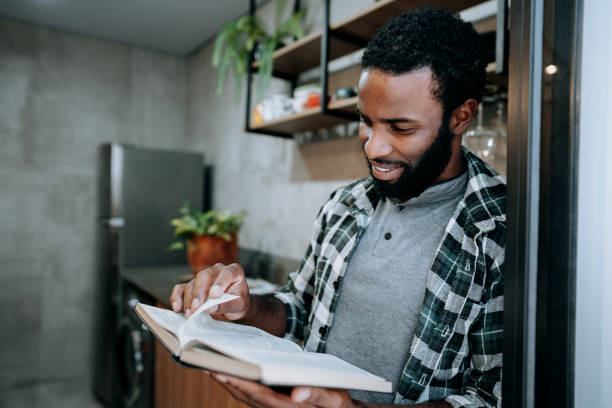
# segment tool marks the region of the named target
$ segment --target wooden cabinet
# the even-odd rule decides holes
[[[327,4],[322,31],[310,34],[287,46],[275,51],[273,75],[280,78],[296,81],[299,75],[310,69],[317,67],[321,68],[321,95],[329,95],[339,87],[333,85],[334,78],[328,77],[327,66],[330,61],[365,47],[370,37],[391,17],[407,10],[423,7],[427,5],[459,11],[484,2],[484,0],[381,0],[357,15],[333,25],[329,25],[329,0],[325,0]],[[331,127],[357,119],[356,113],[357,97],[342,100],[332,101],[325,106],[310,108],[298,113],[275,120],[257,124],[250,123],[251,114],[250,89],[252,83],[251,71],[257,67],[257,62],[254,62],[249,73],[248,85],[247,118],[246,131],[289,137],[295,133]],[[494,18],[492,25],[490,21],[475,25],[479,32],[495,30]],[[352,79],[352,87],[357,85],[358,76]],[[348,77],[352,78],[352,71]]]
[[[174,362],[169,352],[156,339],[155,344],[155,408],[248,408],[248,406],[236,400],[205,371],[183,367]],[[166,307],[158,302],[157,307]]]
[[[168,352],[156,340],[155,361],[155,408],[162,408],[247,408],[248,406],[237,401],[206,372],[199,370],[182,367],[175,363]]]

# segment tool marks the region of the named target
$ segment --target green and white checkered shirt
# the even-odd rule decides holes
[[[501,390],[503,331],[503,274],[506,212],[506,188],[504,179],[479,158],[464,149],[468,167],[468,182],[464,196],[451,217],[435,255],[427,280],[425,296],[416,330],[397,390],[395,404],[443,400],[455,407],[501,407]],[[325,352],[328,327],[333,324],[334,311],[348,261],[373,214],[379,199],[370,177],[335,191],[320,211],[315,222],[311,241],[299,270],[291,274],[288,282],[275,296],[285,304],[287,318],[286,337],[296,341],[303,341],[306,351]]]

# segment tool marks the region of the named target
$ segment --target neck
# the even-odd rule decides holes
[[[454,178],[460,175],[466,170],[467,166],[461,150],[461,137],[455,137],[452,143],[451,157],[448,164],[443,171],[432,183],[432,185],[440,183]]]

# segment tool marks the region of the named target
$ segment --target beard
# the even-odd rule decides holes
[[[374,177],[372,169],[372,165],[368,159],[370,173],[374,181],[374,187],[381,197],[398,199],[404,201],[408,198],[419,196],[444,170],[448,164],[450,160],[452,149],[451,143],[455,135],[449,130],[449,119],[445,114],[435,139],[422,155],[414,167],[406,162],[400,161],[393,161],[381,159],[371,159],[375,162],[382,164],[389,164],[402,166],[403,170],[400,176],[396,181],[392,182],[380,180]]]

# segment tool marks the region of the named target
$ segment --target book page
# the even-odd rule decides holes
[[[211,316],[205,313],[194,319],[189,319],[180,327],[178,336],[182,348],[195,341],[199,342],[228,355],[235,355],[235,352],[240,351],[247,353],[251,350],[281,350],[287,352],[298,353],[302,352],[301,348],[296,344],[288,340],[277,337],[255,327],[233,323],[214,320]]]
[[[191,320],[196,319],[199,315],[203,313],[208,309],[214,306],[239,298],[239,296],[226,293],[222,293],[219,297],[215,298],[209,298],[205,301],[203,305],[198,308],[187,320]]]
[[[392,384],[381,377],[374,375],[330,354],[305,352],[299,353],[288,353],[280,351],[263,352],[252,350],[245,354],[240,350],[239,355],[235,354],[236,358],[258,365],[262,368],[262,383],[274,385],[287,385],[292,386],[303,385],[318,386],[330,388],[360,389],[381,392],[392,392]]]
[[[249,353],[239,351],[240,355],[235,354],[236,357],[255,364],[260,365],[267,370],[295,370],[298,366],[301,375],[309,372],[313,374],[334,372],[337,375],[342,375],[354,377],[367,377],[367,378],[384,380],[383,378],[376,376],[345,361],[333,355],[322,353],[302,352],[297,355],[293,353],[289,354],[282,351],[262,352],[250,349]]]
[[[207,309],[213,306],[238,298],[238,296],[225,293],[217,298],[210,298],[188,318],[186,319],[183,313],[177,313],[170,310],[160,308],[140,303],[147,314],[158,324],[163,328],[178,336],[179,337],[178,333],[181,325],[185,322],[195,319]]]
[[[176,335],[178,335],[178,330],[182,323],[186,320],[183,314],[178,313],[168,310],[144,304],[140,304],[147,314],[159,325],[163,328]]]

